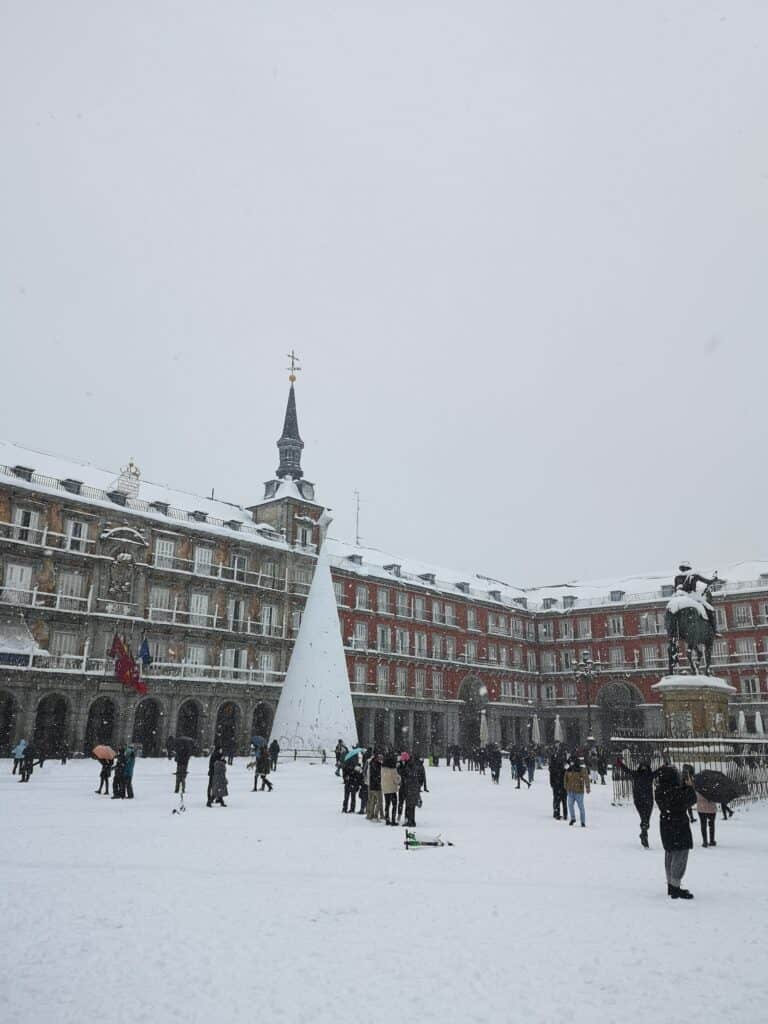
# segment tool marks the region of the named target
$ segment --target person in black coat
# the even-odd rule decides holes
[[[223,750],[220,746],[216,746],[211,754],[209,758],[207,801],[207,806],[212,806],[213,798],[213,781],[216,762],[220,760],[224,760]]]
[[[648,837],[648,831],[654,803],[653,782],[658,776],[661,769],[653,770],[648,762],[641,762],[636,769],[630,769],[624,763],[621,757],[617,757],[617,768],[632,779],[633,801],[640,818],[640,841],[645,848],[649,848]]]
[[[697,800],[692,777],[687,771],[682,777],[674,766],[664,766],[659,771],[655,798],[660,812],[660,834],[665,853],[665,865],[668,887],[668,895],[674,899],[693,899],[693,894],[680,886],[687,866],[689,852],[693,845],[687,811]]]
[[[516,788],[521,789],[520,785],[521,781],[525,782],[529,789],[531,784],[526,777],[526,766],[527,752],[518,749],[515,753],[515,769],[517,780],[517,784]]]
[[[359,791],[362,778],[362,774],[357,754],[345,762],[342,770],[344,785],[344,793],[342,813],[355,813],[357,792]]]
[[[401,772],[405,794],[405,827],[415,827],[415,809],[419,805],[421,788],[418,767],[414,759],[406,761]]]
[[[262,792],[266,788],[271,792],[273,789],[273,784],[268,780],[268,775],[271,769],[272,761],[270,750],[265,746],[261,746],[257,758],[257,764],[256,768],[257,776],[261,778],[261,788]],[[254,780],[254,791],[256,787]]]
[[[549,778],[553,799],[553,817],[558,820],[562,819],[567,821],[567,796],[565,788],[565,764],[560,758],[553,758],[549,766]]]
[[[121,746],[118,751],[117,757],[115,761],[113,782],[112,789],[112,799],[121,799],[125,797],[125,768],[126,764],[125,749]]]
[[[500,750],[496,746],[491,746],[487,751],[487,759],[491,772],[492,782],[499,785],[500,774],[502,763],[502,755]]]
[[[179,749],[175,749],[176,772],[175,779],[175,793],[185,793],[186,780],[191,752],[188,746],[183,746]]]
[[[278,760],[278,756],[280,752],[280,747],[277,739],[273,739],[269,746],[269,753],[271,761],[271,770],[276,771]]]
[[[100,795],[102,792],[102,787],[104,787],[103,791],[105,795],[109,796],[109,782],[112,772],[114,762],[110,759],[105,758],[100,761],[101,766],[99,788],[95,792]]]

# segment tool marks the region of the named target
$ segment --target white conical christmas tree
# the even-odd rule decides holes
[[[341,635],[337,606],[326,549],[324,544],[320,550],[313,579],[271,730],[271,739],[277,739],[282,748],[331,752],[340,738],[349,746],[357,743],[357,732]]]

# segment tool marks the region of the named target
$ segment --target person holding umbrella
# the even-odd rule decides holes
[[[670,765],[666,765],[659,769],[655,799],[660,812],[660,834],[665,853],[665,866],[669,897],[673,899],[692,899],[694,895],[680,885],[686,870],[689,853],[693,845],[687,811],[696,801],[693,777],[686,771],[682,777],[676,768]]]
[[[97,795],[102,793],[102,787],[104,787],[103,794],[109,796],[109,783],[116,754],[112,748],[105,744],[101,744],[94,747],[92,751],[92,756],[100,762],[101,766],[99,788],[95,791]]]

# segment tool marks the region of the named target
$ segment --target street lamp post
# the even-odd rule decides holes
[[[583,654],[581,660],[575,673],[577,679],[581,680],[585,683],[586,691],[587,715],[587,742],[594,741],[592,729],[592,705],[591,701],[592,691],[592,683],[597,670],[599,672],[599,662],[597,667],[589,655]]]

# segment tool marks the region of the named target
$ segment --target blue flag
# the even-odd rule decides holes
[[[152,662],[152,659],[147,639],[144,637],[139,652],[139,657],[144,667],[150,666]]]

